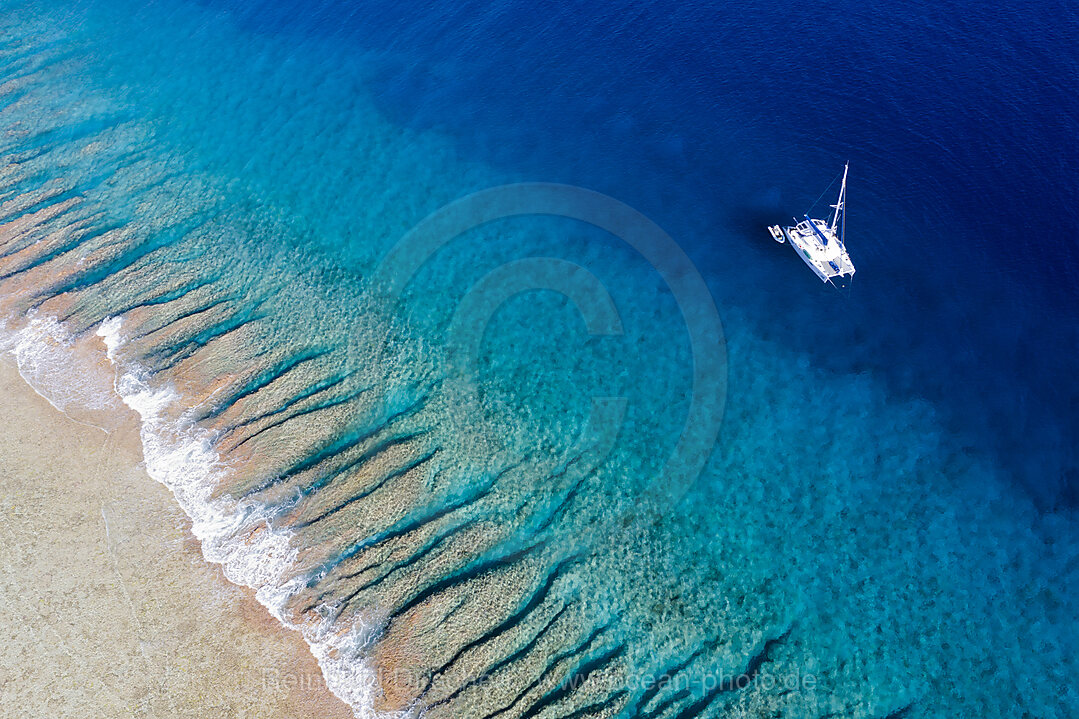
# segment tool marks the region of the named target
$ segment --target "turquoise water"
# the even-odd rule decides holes
[[[762,271],[698,272],[674,241],[705,257],[692,221],[671,219],[672,238],[618,198],[566,186],[514,184],[568,179],[530,172],[460,139],[460,117],[403,120],[384,99],[387,55],[302,26],[265,28],[214,5],[110,3],[61,8],[5,5],[1,54],[0,298],[24,365],[29,338],[53,338],[40,346],[104,339],[125,401],[141,414],[147,466],[189,512],[206,555],[310,641],[332,688],[363,716],[375,711],[427,712],[428,716],[1069,716],[1074,713],[1076,540],[1072,510],[1041,508],[991,451],[953,430],[953,409],[911,392],[886,370],[840,371],[776,330],[753,305],[732,302]],[[803,277],[792,260],[782,283]]]

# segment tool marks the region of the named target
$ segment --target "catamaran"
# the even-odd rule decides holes
[[[778,243],[789,242],[806,264],[825,282],[841,287],[846,286],[854,276],[855,268],[844,245],[845,233],[845,209],[847,174],[849,167],[848,162],[844,169],[842,183],[836,204],[831,205],[835,212],[829,221],[810,218],[808,212],[803,215],[804,221],[795,220],[795,225],[782,228],[778,225],[770,226],[767,230]]]

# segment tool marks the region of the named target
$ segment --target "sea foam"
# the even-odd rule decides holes
[[[368,645],[371,631],[361,620],[345,629],[331,623],[329,607],[319,608],[324,618],[315,622],[297,621],[285,612],[285,604],[301,583],[299,578],[289,578],[298,553],[291,545],[291,532],[273,526],[266,510],[255,502],[212,497],[212,490],[228,470],[213,447],[212,432],[196,425],[179,404],[181,397],[169,384],[155,388],[146,369],[119,359],[117,350],[123,345],[122,318],[111,317],[102,322],[97,331],[116,370],[116,392],[141,418],[140,432],[147,472],[152,478],[168,487],[192,522],[192,532],[200,542],[205,559],[221,565],[227,578],[233,583],[255,589],[258,601],[288,629],[300,631],[319,663],[329,690],[350,705],[357,717],[395,716],[373,709],[378,687],[375,671],[363,660],[362,651]]]
[[[57,409],[66,413],[72,409],[109,410],[117,407],[116,396],[109,381],[99,373],[85,372],[79,365],[79,358],[74,351],[75,341],[54,317],[30,315],[24,326],[17,329],[7,325],[0,327],[0,351],[8,352],[14,357],[20,374],[27,383]]]
[[[213,432],[198,426],[181,404],[182,397],[169,383],[158,383],[145,368],[121,358],[119,350],[125,342],[122,317],[108,317],[97,329],[115,376],[113,388],[94,379],[95,373],[75,350],[77,341],[56,318],[32,316],[22,327],[0,327],[0,350],[12,354],[26,383],[64,413],[74,407],[104,410],[117,406],[116,397],[139,416],[141,440],[146,470],[150,477],[167,487],[190,519],[192,534],[199,540],[204,558],[220,565],[230,582],[254,589],[257,600],[285,627],[301,633],[320,665],[328,688],[363,719],[399,715],[373,709],[379,689],[376,672],[363,656],[377,630],[377,624],[356,620],[345,628],[333,621],[335,613],[331,607],[318,607],[319,620],[307,621],[290,616],[285,610],[286,603],[302,582],[291,574],[298,553],[291,543],[291,532],[274,527],[265,508],[254,502],[213,496],[213,491],[229,470],[213,446]]]

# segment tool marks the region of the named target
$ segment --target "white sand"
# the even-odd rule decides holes
[[[281,627],[254,599],[251,592],[227,583],[220,570],[203,559],[185,517],[167,490],[144,473],[135,415],[131,413],[108,433],[63,415],[24,383],[8,354],[0,357],[0,632],[0,715],[28,717],[352,717],[351,710],[324,687],[317,664],[300,636]]]

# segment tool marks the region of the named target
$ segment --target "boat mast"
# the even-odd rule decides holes
[[[845,222],[846,218],[845,205],[846,200],[845,195],[846,178],[847,168],[849,168],[849,161],[845,164],[844,181],[842,186],[843,202],[843,211],[839,237],[840,245],[844,247],[845,239]]]
[[[845,165],[841,187],[838,199],[836,204],[831,206],[836,209],[830,224],[830,228],[834,233],[840,218],[840,214],[843,213],[844,227],[845,230],[845,199],[847,175],[849,167],[849,160]],[[842,234],[839,239],[842,241]]]

